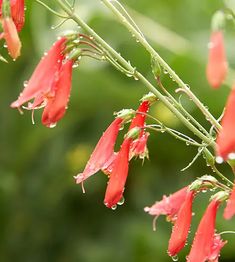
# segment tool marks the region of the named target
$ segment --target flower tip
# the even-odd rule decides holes
[[[18,100],[15,101],[10,104],[11,109],[12,108],[19,108],[20,106],[19,102],[18,101]]]
[[[148,213],[150,211],[150,207],[146,207],[145,206],[144,211]]]

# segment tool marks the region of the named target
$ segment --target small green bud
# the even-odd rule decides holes
[[[205,158],[208,165],[210,166],[214,166],[215,164],[215,158],[207,148],[206,147],[203,151],[203,154]]]
[[[152,56],[151,62],[152,72],[155,77],[156,78],[160,77],[162,70],[161,72],[161,67],[158,61],[153,57]]]

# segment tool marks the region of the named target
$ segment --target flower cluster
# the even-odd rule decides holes
[[[192,204],[196,194],[207,189],[216,187],[217,181],[216,179],[210,176],[204,176],[193,182],[190,186],[189,186],[182,189],[167,197],[165,195],[162,200],[154,204],[153,206],[144,208],[146,212],[156,217],[160,215],[167,215],[167,220],[173,222],[173,228],[168,247],[168,254],[174,258],[185,246],[190,229],[192,217]],[[206,262],[204,261],[213,262],[218,261],[218,256],[219,258],[221,248],[227,243],[221,239],[220,235],[216,233],[215,227],[216,215],[218,209],[221,203],[228,198],[228,193],[224,191],[221,191],[212,196],[211,201],[206,210],[198,226],[190,252],[187,258],[187,262]],[[229,218],[232,216],[231,213],[234,208],[229,201],[224,211],[224,217],[227,218],[229,213]]]
[[[83,172],[75,177],[77,184],[81,183],[89,177],[100,170],[107,174],[109,178],[104,200],[104,204],[109,208],[115,209],[118,203],[122,202],[124,190],[128,174],[129,162],[135,155],[143,159],[144,157],[148,156],[147,141],[149,133],[145,131],[145,125],[146,115],[150,106],[156,99],[152,92],[143,97],[140,105],[136,112],[132,110],[123,110],[118,113],[116,118],[106,130],[98,142]],[[122,129],[122,125],[123,125],[130,120],[135,112],[135,116],[131,121],[128,132],[125,136],[119,152],[114,152],[114,148],[119,130]]]
[[[12,58],[15,59],[20,55],[21,49],[21,42],[19,38],[18,34],[22,29],[24,25],[25,20],[24,15],[25,6],[24,5],[24,0],[0,0],[0,19],[2,27],[3,32],[0,35],[0,39],[4,38],[6,42],[8,50],[9,53]]]

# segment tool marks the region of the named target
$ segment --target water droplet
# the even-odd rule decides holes
[[[49,126],[49,128],[52,128],[56,127],[57,123],[50,123]]]
[[[168,74],[168,71],[165,69],[163,70],[164,74]]]
[[[117,209],[117,205],[113,205],[111,208],[112,210],[116,210]]]
[[[24,81],[23,86],[26,87],[27,87],[28,83],[28,81]],[[21,93],[21,95],[22,95],[22,94]]]
[[[178,256],[176,255],[171,257],[173,261],[178,261]]]
[[[117,204],[119,205],[123,205],[125,201],[125,199],[126,198],[122,197]]]
[[[235,160],[235,153],[230,153],[228,156],[229,159],[231,160]]]
[[[221,164],[222,164],[224,160],[223,159],[221,156],[217,156],[215,160],[216,160],[216,163]]]

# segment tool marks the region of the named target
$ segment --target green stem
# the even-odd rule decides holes
[[[195,118],[193,118],[191,114],[187,111],[185,109],[182,105],[182,104],[177,101],[166,89],[161,82],[160,78],[158,77],[156,80],[159,86],[163,91],[173,102],[176,106],[177,107],[181,110],[183,114],[195,124],[206,136],[211,137],[210,133],[208,132],[207,131]]]
[[[109,53],[120,63],[128,70],[131,72],[133,72],[133,76],[137,79],[139,79],[144,85],[150,91],[157,96],[174,115],[197,136],[201,139],[207,144],[215,148],[215,143],[212,138],[209,138],[206,136],[187,120],[187,118],[182,115],[169,101],[166,97],[159,92],[150,82],[127,61],[118,53],[110,46],[91,28],[77,15],[61,0],[55,0],[60,6],[70,17],[73,20],[79,25],[88,33],[103,47],[104,51],[108,52]]]
[[[110,0],[101,0],[115,15],[120,23],[124,25],[128,30],[142,45],[150,54],[153,58],[157,60],[159,64],[163,67],[165,71],[167,71],[172,78],[179,86],[190,98],[193,101],[206,117],[206,119],[212,123],[217,129],[221,129],[220,125],[214,117],[208,110],[194,94],[190,89],[189,86],[184,83],[181,79],[174,71],[166,62],[153,48],[142,35],[138,32],[119,11],[112,3]]]

